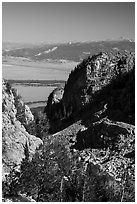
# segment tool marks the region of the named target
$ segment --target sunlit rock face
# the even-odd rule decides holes
[[[134,57],[132,54],[128,56],[129,55],[123,55],[121,54],[111,57],[106,53],[100,53],[97,55],[93,55],[93,56],[86,59],[80,64],[71,73],[69,76],[68,80],[64,89],[63,99],[63,103],[65,107],[66,110],[71,109],[70,114],[80,110],[87,104],[93,101],[94,99],[94,95],[108,85],[112,79],[123,74],[128,72],[133,69],[134,65]]]
[[[25,158],[25,151],[27,147],[29,154],[30,159],[35,152],[36,148],[38,148],[42,142],[40,139],[34,136],[29,134],[19,120],[18,121],[16,115],[17,117],[18,112],[15,105],[15,98],[12,89],[8,84],[8,83],[3,80],[2,85],[2,136],[2,149],[3,169],[3,173],[9,172],[13,165],[17,165],[21,163],[22,159]],[[26,124],[33,120],[33,116],[29,108],[25,105],[25,110],[24,119],[26,122]]]
[[[97,166],[105,172],[106,172],[117,181],[120,182],[122,181],[124,173],[128,171],[127,175],[130,177],[130,182],[134,184],[135,172],[135,127],[136,126],[121,122],[117,122],[111,121],[106,118],[104,118],[90,125],[86,130],[82,131],[80,130],[77,134],[76,142],[75,143],[72,147],[72,148],[80,150],[81,152],[89,148],[90,148],[92,152],[89,157],[86,157],[86,161],[90,164],[99,165]]]
[[[26,124],[28,124],[34,120],[34,117],[30,109],[26,104],[25,106],[25,114]]]

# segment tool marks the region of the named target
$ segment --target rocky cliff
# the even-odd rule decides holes
[[[4,80],[2,82],[2,141],[3,171],[3,175],[8,172],[9,172],[12,167],[21,163],[22,160],[25,156],[25,152],[27,149],[30,158],[31,158],[35,151],[42,143],[42,141],[38,138],[28,133],[23,125],[20,121],[19,118],[24,118],[24,123],[28,124],[34,119],[29,107],[26,106],[21,99],[18,99],[18,107],[17,104],[17,92],[15,97],[15,90],[13,90],[9,84]],[[25,108],[21,110],[21,107]]]
[[[100,53],[100,54],[87,58],[72,71],[64,88],[64,93],[60,97],[57,108],[53,109],[56,116],[53,124],[52,105],[49,100],[46,109],[47,111],[50,104],[50,112],[46,112],[50,115],[50,121],[52,125],[52,132],[62,130],[54,134],[52,137],[68,141],[68,148],[73,152],[78,151],[80,156],[79,160],[83,162],[86,168],[85,187],[85,196],[84,201],[90,202],[97,201],[134,201],[135,197],[135,127],[135,62],[134,53],[112,55],[104,53]],[[108,190],[110,186],[116,188],[119,195],[114,198],[109,198],[109,192],[102,192],[105,184]],[[102,185],[102,187],[99,191],[100,199],[97,194],[98,186],[96,190],[95,182],[97,186]],[[104,199],[105,193],[107,194]],[[67,127],[64,129],[61,127]]]
[[[112,119],[128,122],[134,124],[134,95],[135,91],[134,84],[135,81],[134,76],[135,61],[134,57],[134,53],[126,54],[122,54],[118,53],[114,55],[105,53],[100,53],[97,55],[95,55],[86,59],[81,63],[72,71],[64,88],[64,92],[61,88],[61,93],[59,101],[57,101],[55,109],[55,104],[51,103],[53,96],[53,92],[50,96],[48,100],[47,106],[45,110],[51,122],[55,123],[60,120],[63,120],[71,116],[77,115],[77,113],[90,104],[90,105],[92,110],[96,105],[101,110],[104,106],[107,107],[107,114]],[[55,96],[56,89],[54,93]],[[91,105],[93,103],[95,105]]]

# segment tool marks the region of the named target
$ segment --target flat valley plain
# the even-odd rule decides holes
[[[21,95],[24,101],[28,104],[30,108],[34,108],[40,106],[45,106],[46,104],[47,99],[49,95],[56,87],[63,86],[69,75],[69,74],[75,67],[78,63],[76,62],[70,61],[62,62],[64,63],[58,62],[37,61],[33,61],[26,58],[16,57],[3,57],[2,70],[2,77],[7,80],[9,80],[13,87],[17,89],[19,94]]]

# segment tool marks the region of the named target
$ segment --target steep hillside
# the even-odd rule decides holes
[[[114,55],[113,57],[105,53],[100,53],[97,55],[95,55],[86,59],[76,67],[74,71],[72,71],[64,88],[64,93],[60,97],[60,101],[54,102],[54,100],[51,104],[52,98],[52,92],[48,101],[47,106],[45,110],[52,124],[52,121],[56,126],[56,122],[60,123],[60,121],[68,119],[69,117],[74,118],[78,113],[80,111],[87,109],[84,114],[90,109],[91,112],[97,112],[103,108],[103,114],[111,119],[130,123],[134,125],[135,95],[135,82],[134,67],[135,69],[134,53],[126,55],[120,54]],[[54,93],[57,91],[55,89]]]
[[[18,96],[15,92],[7,82],[3,80],[2,85],[2,148],[3,172],[3,176],[11,170],[13,166],[16,166],[21,163],[22,159],[25,158],[26,150],[28,153],[30,158],[32,158],[32,156],[35,152],[36,148],[38,148],[42,143],[42,141],[38,138],[34,136],[29,134],[26,130],[24,126],[25,124],[27,125],[34,120],[34,117],[31,112],[28,106],[25,105]]]
[[[132,53],[125,55],[119,53],[113,57],[105,53],[101,53],[86,59],[80,64],[71,73],[65,86],[63,95],[60,95],[60,100],[56,102],[52,99],[53,94],[51,94],[45,110],[49,116],[51,127],[51,132],[61,131],[54,134],[54,138],[65,140],[67,139],[68,143],[67,144],[70,151],[78,151],[80,155],[80,161],[82,160],[86,166],[85,187],[84,201],[90,202],[97,201],[134,201],[135,189],[135,125],[135,62],[134,53]],[[107,191],[107,196],[104,187],[108,189],[112,186],[117,188],[117,192],[113,189]],[[110,191],[112,193],[110,197],[109,196]],[[54,94],[55,96],[56,91],[55,89]]]

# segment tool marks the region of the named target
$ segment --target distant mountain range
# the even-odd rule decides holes
[[[20,57],[27,58],[33,60],[44,61],[42,60],[51,61],[65,61],[67,60],[79,62],[90,55],[90,56],[96,54],[100,52],[103,52],[114,53],[119,51],[122,52],[133,52],[135,51],[135,44],[136,43],[131,40],[124,39],[122,40],[111,40],[103,41],[83,42],[74,42],[76,43],[71,42],[62,44],[56,43],[58,44],[34,44],[29,44],[9,43],[3,43],[2,55],[5,56]]]

